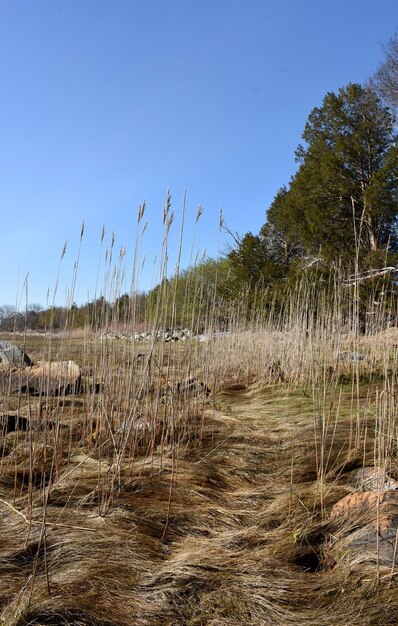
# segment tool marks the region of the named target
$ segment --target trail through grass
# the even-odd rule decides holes
[[[30,440],[27,433],[11,433],[5,437],[15,461],[5,454],[1,483],[0,518],[1,529],[0,594],[2,622],[10,626],[75,624],[87,626],[136,625],[269,624],[394,624],[398,612],[394,577],[377,577],[376,570],[364,567],[351,570],[345,561],[331,560],[327,544],[336,528],[328,518],[332,505],[351,490],[345,475],[373,456],[373,442],[370,433],[366,450],[350,445],[351,420],[346,419],[352,408],[350,389],[342,390],[336,429],[332,423],[324,438],[327,461],[320,481],[316,431],[316,404],[306,389],[292,389],[282,384],[264,389],[255,386],[227,389],[208,400],[203,420],[199,414],[188,438],[179,440],[177,453],[166,441],[149,456],[126,457],[117,468],[94,446],[88,448],[70,439],[70,452],[65,456],[59,440],[74,437],[73,430],[47,434],[32,443],[31,473],[18,468],[18,448],[23,451]],[[372,430],[373,419],[369,411],[369,390],[362,389],[362,423]],[[52,489],[45,488],[51,474]],[[59,459],[52,454],[59,445]]]

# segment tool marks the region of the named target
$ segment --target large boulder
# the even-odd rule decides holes
[[[81,375],[79,366],[73,361],[41,362],[37,363],[37,365],[26,370],[20,389],[28,392],[34,395],[59,395],[67,393],[73,393],[79,390]]]
[[[0,393],[15,393],[22,392],[37,396],[41,395],[56,396],[71,393],[77,393],[81,388],[81,374],[79,366],[73,361],[60,361],[56,362],[39,362],[34,366],[21,368],[17,370],[13,369],[3,369],[0,373]]]
[[[32,365],[32,361],[24,351],[14,344],[4,341],[0,341],[0,368],[4,369],[25,367]]]
[[[329,554],[335,562],[344,562],[351,568],[367,564],[372,567],[376,564],[392,567],[398,564],[397,536],[398,530],[398,493],[394,491],[380,491],[355,492],[338,501],[331,510],[331,520],[334,527],[329,539],[328,546]]]

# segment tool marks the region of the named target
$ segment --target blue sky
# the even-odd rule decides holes
[[[126,277],[120,288],[129,290],[138,206],[146,200],[148,226],[139,246],[145,260],[138,286],[147,290],[156,279],[156,260],[162,241],[162,218],[166,189],[170,189],[175,217],[169,244],[169,269],[174,268],[183,194],[187,189],[186,216],[182,262],[186,267],[192,250],[215,256],[229,245],[227,236],[217,233],[220,207],[229,228],[241,234],[258,231],[265,220],[266,211],[279,187],[288,182],[295,169],[294,152],[311,109],[320,105],[325,94],[351,82],[364,82],[383,58],[382,47],[398,28],[398,2],[392,0],[107,0],[0,0],[0,269],[0,304],[14,304],[28,274],[28,301],[46,304],[48,289],[52,300],[59,271],[56,301],[63,303],[68,295],[80,303],[94,295],[98,263],[115,231],[115,256],[125,247]],[[70,294],[82,220],[85,224],[75,292]],[[104,282],[105,260],[101,260],[98,291],[110,294],[110,282]],[[195,227],[197,206],[203,206],[203,215]],[[59,270],[59,261],[65,240],[69,244]],[[103,224],[106,233],[101,253],[100,242]]]

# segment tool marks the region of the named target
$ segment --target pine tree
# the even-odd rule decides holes
[[[372,90],[356,84],[350,84],[336,93],[328,93],[324,99],[322,107],[314,109],[308,119],[303,135],[305,146],[299,146],[296,156],[300,166],[287,191],[279,193],[269,211],[267,229],[273,235],[269,239],[269,247],[278,237],[298,254],[312,256],[319,255],[328,259],[353,258],[358,249],[363,257],[380,249],[396,250],[398,246],[397,226],[398,174],[398,160],[393,116]]]

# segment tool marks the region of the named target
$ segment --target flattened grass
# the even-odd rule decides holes
[[[15,626],[31,624],[82,624],[90,626],[141,624],[189,624],[311,625],[344,623],[367,624],[394,623],[398,610],[395,577],[377,578],[376,569],[361,565],[352,572],[346,560],[328,562],[327,542],[332,532],[339,532],[327,516],[333,504],[352,489],[344,478],[351,469],[373,459],[375,420],[371,410],[377,396],[364,388],[360,395],[361,425],[367,424],[369,435],[364,446],[355,447],[351,421],[352,395],[349,388],[341,389],[338,402],[322,395],[323,406],[333,406],[323,440],[326,453],[320,476],[318,424],[314,400],[306,391],[279,384],[265,389],[254,386],[229,390],[207,399],[204,415],[190,404],[189,436],[176,447],[166,440],[152,445],[150,456],[145,449],[119,460],[111,446],[106,455],[99,443],[83,437],[85,398],[53,399],[47,408],[54,414],[62,409],[63,422],[70,427],[55,432],[9,433],[1,474],[0,602],[3,622]],[[47,477],[44,482],[32,478],[41,473]],[[20,480],[23,465],[26,479]]]

